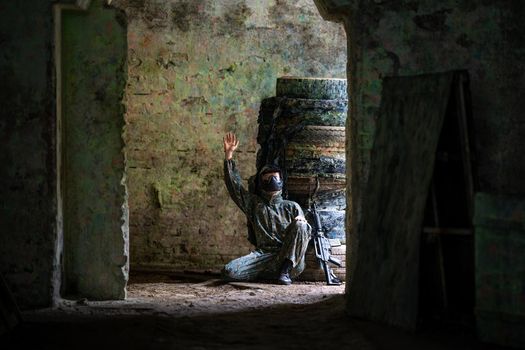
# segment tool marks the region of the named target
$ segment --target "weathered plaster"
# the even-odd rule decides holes
[[[126,28],[119,11],[104,7],[105,0],[92,1],[87,12],[67,11],[62,13],[61,95],[62,99],[64,208],[64,294],[75,294],[92,299],[115,299],[124,298],[128,267],[128,216],[126,188],[124,182],[124,159],[122,133],[124,123],[122,99],[126,80],[126,59],[127,55]]]
[[[147,267],[167,267],[175,269],[217,269],[229,259],[247,253],[250,248],[246,239],[245,217],[229,198],[222,180],[222,136],[228,130],[236,131],[241,143],[237,157],[245,179],[254,173],[255,165],[257,118],[261,99],[275,95],[276,77],[286,75],[344,77],[346,60],[345,35],[342,26],[324,21],[311,1],[272,0],[222,1],[199,0],[195,1],[113,1],[128,13],[129,75],[126,97],[126,146],[130,197],[131,265]]]
[[[480,339],[484,341],[521,349],[525,347],[525,337],[523,319],[525,315],[525,300],[523,293],[525,286],[523,275],[525,268],[525,257],[523,253],[525,246],[525,201],[523,197],[513,196],[492,195],[485,193],[477,193],[476,198],[476,214],[474,220],[476,228],[476,252],[475,256],[476,264],[476,325]]]
[[[525,157],[523,152],[525,128],[523,121],[525,78],[524,56],[525,52],[525,23],[522,19],[525,9],[525,4],[519,0],[507,1],[408,1],[316,0],[324,10],[336,12],[344,8],[344,13],[337,13],[337,18],[343,20],[349,37],[349,92],[352,97],[350,117],[347,121],[347,182],[351,192],[352,211],[347,213],[347,233],[350,227],[356,227],[360,219],[360,200],[368,175],[370,150],[374,141],[375,125],[381,101],[382,79],[387,76],[402,76],[462,69],[469,70],[476,143],[476,168],[480,182],[480,190],[493,193],[525,195]],[[349,255],[352,260],[348,274],[350,278],[358,263],[359,232],[350,236]]]

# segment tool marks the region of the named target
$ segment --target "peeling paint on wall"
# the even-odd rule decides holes
[[[128,13],[129,77],[126,98],[126,144],[130,211],[131,266],[168,267],[174,269],[217,269],[231,258],[247,253],[250,247],[246,239],[245,218],[228,196],[222,180],[222,135],[229,130],[235,131],[242,142],[237,156],[243,176],[247,179],[255,170],[257,116],[262,99],[275,95],[276,77],[284,75],[346,77],[346,38],[342,25],[325,22],[311,1],[272,0],[198,1],[122,1],[114,2]]]

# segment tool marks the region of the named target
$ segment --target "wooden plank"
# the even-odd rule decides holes
[[[228,284],[235,287],[239,289],[258,289],[268,290],[272,289],[266,284],[249,282],[248,282],[229,282]]]
[[[464,86],[467,82],[468,76],[464,73],[458,73],[457,79],[458,81],[455,88],[458,121],[462,160],[463,165],[465,186],[467,200],[469,220],[472,220],[474,211],[474,182],[471,155],[472,153],[470,149],[471,142],[469,134],[469,127],[467,117],[467,107],[465,98],[465,90]]]
[[[210,279],[203,282],[197,283],[193,285],[196,287],[206,287],[217,286],[228,283],[228,282],[222,279]]]
[[[425,205],[434,167],[435,155],[447,105],[450,96],[453,73],[442,73],[422,76],[386,78],[383,83],[383,92],[373,147],[371,151],[370,170],[365,194],[362,202],[360,218],[350,244],[356,244],[357,255],[353,256],[347,305],[349,315],[378,321],[408,329],[415,329],[417,318],[418,294],[419,252],[421,231]]]
[[[440,272],[441,290],[442,299],[443,307],[446,308],[448,307],[448,298],[446,286],[446,281],[444,264],[442,244],[441,237],[438,235],[437,239],[439,267]],[[437,203],[436,188],[434,180],[432,180],[431,189],[431,194],[430,192],[432,203],[432,207],[434,224],[439,227],[440,223]]]

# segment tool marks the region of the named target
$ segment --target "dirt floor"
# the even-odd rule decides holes
[[[128,288],[128,299],[124,301],[100,302],[85,300],[63,300],[58,308],[24,312],[24,323],[14,331],[0,339],[0,349],[117,349],[329,349],[492,349],[487,345],[479,344],[471,333],[464,330],[437,328],[417,333],[410,333],[349,318],[344,313],[344,286],[327,286],[322,283],[295,283],[290,286],[281,286],[268,283],[224,283],[213,276],[178,274],[135,276]]]

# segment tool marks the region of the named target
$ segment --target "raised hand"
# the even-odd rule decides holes
[[[224,147],[225,159],[228,160],[232,159],[234,151],[235,151],[239,144],[239,142],[234,133],[230,132],[229,132],[223,137]]]

